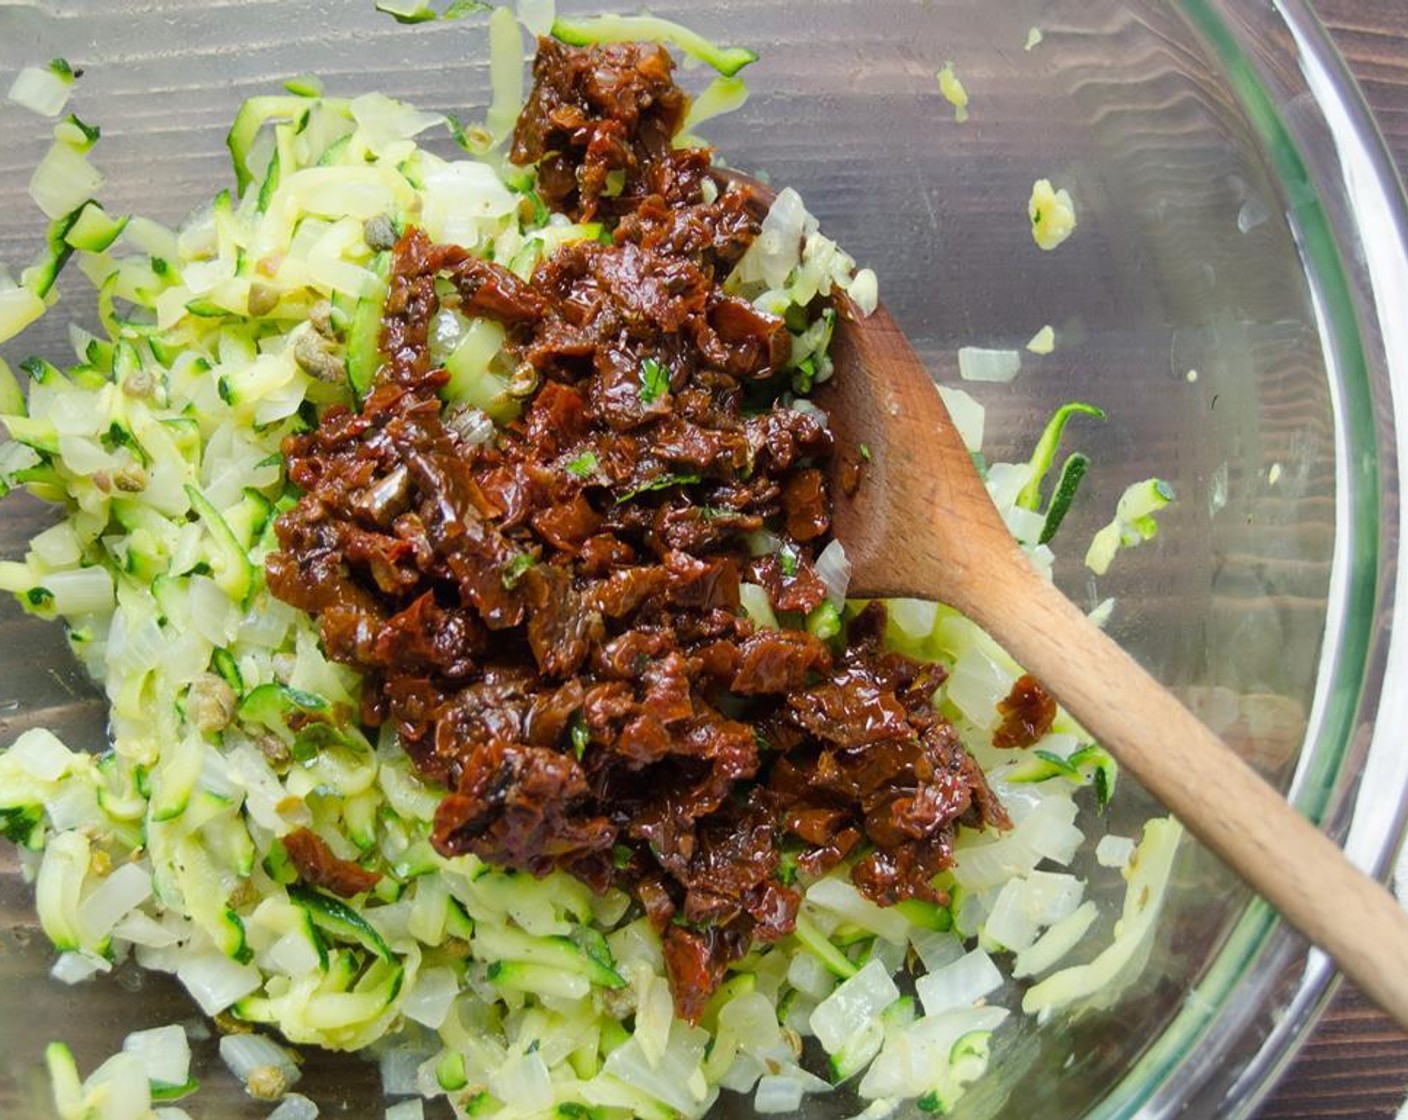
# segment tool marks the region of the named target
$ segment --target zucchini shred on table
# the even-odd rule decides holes
[[[296,94],[252,99],[230,133],[238,184],[179,230],[108,218],[89,198],[53,221],[41,298],[72,255],[97,286],[105,338],[75,333],[80,364],[66,372],[32,359],[27,400],[5,370],[3,478],[67,509],[0,578],[31,611],[65,618],[75,652],[109,693],[112,749],[95,757],[31,730],[0,758],[0,828],[24,849],[60,978],[78,982],[125,960],[175,974],[205,1011],[273,1028],[293,1043],[418,1054],[417,1087],[467,1115],[702,1115],[722,1089],[753,1092],[758,1111],[786,1111],[846,1080],[881,1113],[906,1097],[945,1110],[985,1068],[1004,976],[991,955],[1010,953],[1031,1014],[1089,997],[1128,973],[1152,927],[1177,841],[1176,826],[1154,821],[1122,868],[1132,882],[1115,937],[1080,965],[1053,972],[1099,918],[1068,865],[1084,843],[1075,793],[1111,794],[1114,764],[984,635],[955,613],[927,604],[846,603],[844,550],[828,539],[830,432],[809,392],[832,374],[826,350],[839,313],[864,314],[874,287],[786,189],[768,209],[750,188],[714,173],[667,51],[630,33],[657,32],[724,65],[711,98],[729,100],[743,59],[653,19],[558,25],[539,44],[532,90],[510,138],[502,96],[491,110],[483,158],[446,161],[415,143],[439,119],[372,93],[350,100]],[[161,1096],[136,1044],[82,1084],[61,1049],[50,1055],[64,1117],[119,1075]],[[55,145],[91,149],[87,130],[61,126]],[[489,22],[497,44],[519,39],[503,8]]]

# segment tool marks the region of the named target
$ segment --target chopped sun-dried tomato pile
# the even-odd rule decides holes
[[[713,185],[709,151],[671,149],[687,105],[663,48],[633,44],[577,49],[541,41],[533,91],[515,132],[514,159],[537,165],[539,194],[553,209],[606,222],[611,238],[566,245],[525,283],[503,268],[408,229],[396,244],[382,332],[383,367],[360,412],[332,408],[317,429],[287,441],[289,475],[305,495],[277,524],[281,549],[267,561],[274,594],[317,617],[328,654],[365,674],[364,721],[392,724],[422,773],[450,787],[434,825],[437,848],[540,874],[562,867],[596,886],[629,890],[661,931],[678,1011],[691,1020],[752,939],[776,940],[793,930],[801,895],[792,868],[815,875],[849,858],[858,889],[881,904],[934,895],[931,878],[950,864],[955,826],[1007,823],[976,764],[929,702],[944,670],[884,651],[884,608],[874,603],[850,623],[844,644],[829,644],[800,629],[759,629],[740,608],[740,582],[759,584],[785,619],[816,610],[827,593],[813,563],[829,532],[831,435],[815,416],[777,404],[791,341],[785,323],[720,287],[758,232],[757,203],[744,188]],[[530,393],[521,416],[486,442],[471,443],[439,399],[448,375],[431,365],[428,325],[442,305],[501,322]],[[747,540],[766,529],[782,541],[779,551],[754,557]]]

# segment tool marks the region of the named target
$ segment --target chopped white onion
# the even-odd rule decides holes
[[[316,950],[304,933],[299,930],[292,930],[280,938],[270,948],[265,956],[268,966],[291,977],[299,977],[307,974],[318,968],[320,961]]]
[[[87,980],[98,974],[111,971],[112,964],[96,954],[81,950],[61,953],[51,968],[50,973],[53,978],[67,985],[74,985]]]
[[[813,906],[821,907],[897,945],[905,944],[910,927],[903,915],[891,908],[882,908],[864,897],[850,881],[829,875],[815,882],[806,890],[806,901]]]
[[[800,1083],[792,1079],[778,1075],[765,1075],[758,1080],[754,1100],[754,1111],[760,1114],[771,1114],[793,1112],[800,1107],[804,1093]]]
[[[511,1057],[491,1074],[488,1080],[489,1091],[500,1100],[513,1102],[514,1106],[527,1114],[550,1108],[553,1100],[552,1084],[547,1066],[537,1051]]]
[[[266,1036],[255,1033],[224,1035],[219,1042],[220,1057],[235,1076],[245,1083],[248,1093],[261,1099],[278,1099],[301,1078],[300,1072],[286,1049]]]
[[[136,1055],[120,1052],[106,1060],[84,1083],[85,1092],[101,1103],[97,1111],[97,1120],[141,1120],[148,1115],[151,1105],[151,1089],[143,1064]]]
[[[445,1021],[451,1005],[459,991],[459,984],[454,970],[447,968],[430,968],[419,972],[414,986],[403,1004],[403,1012],[410,1018],[434,1030],[438,1029]]]
[[[40,67],[24,67],[12,82],[7,96],[10,101],[39,115],[52,118],[61,113],[69,98],[74,77],[56,72],[52,66]]]
[[[853,976],[846,980],[818,1005],[811,1015],[811,1027],[818,1040],[829,1053],[834,1053],[870,1019],[876,1016],[901,995],[886,967],[880,962],[873,959]]]
[[[606,1072],[687,1116],[698,1116],[709,1096],[709,1089],[702,1076],[701,1066],[708,1034],[677,1019],[672,1022],[669,1044],[660,1062],[654,1066],[649,1063],[634,1037],[611,1051],[603,1067]]]
[[[1000,988],[1003,983],[1003,976],[987,953],[981,949],[975,949],[956,961],[918,979],[915,988],[927,1016],[932,1016],[957,1008],[966,1008]]]
[[[424,1110],[423,1101],[417,1098],[392,1105],[387,1108],[385,1114],[386,1120],[424,1120]]]
[[[835,988],[836,978],[814,954],[803,952],[793,956],[788,966],[787,981],[796,990],[820,1000],[825,998]]]
[[[833,538],[817,557],[815,568],[818,576],[826,586],[828,601],[839,610],[843,607],[851,579],[853,568],[839,539]]]
[[[399,1096],[418,1094],[418,1070],[429,1055],[425,1051],[398,1045],[387,1049],[381,1053],[378,1064],[383,1093],[388,1096]]]
[[[129,913],[116,924],[112,931],[114,937],[136,945],[159,949],[174,946],[182,940],[181,935],[138,909]]]
[[[720,1027],[732,1033],[740,1049],[756,1056],[765,1056],[778,1046],[782,1038],[774,1001],[758,990],[736,996],[720,1009],[718,1020]],[[798,959],[811,955],[798,954]]]
[[[268,1115],[267,1120],[316,1120],[319,1115],[319,1109],[315,1102],[303,1095],[296,1093],[291,1093],[286,1095],[276,1108]]]
[[[127,863],[115,869],[93,889],[78,907],[78,923],[95,942],[108,935],[123,917],[152,895],[152,876],[148,870],[136,863]]]
[[[958,364],[960,375],[965,380],[978,382],[1005,383],[1012,381],[1021,369],[1021,353],[1015,350],[963,347],[958,350]]]
[[[849,285],[848,293],[863,317],[868,317],[877,309],[879,301],[878,280],[874,271],[869,268],[863,268],[856,272]]]
[[[31,728],[22,733],[9,749],[8,756],[19,768],[37,780],[44,782],[55,782],[68,773],[76,757],[51,731],[43,728]]]
[[[1084,841],[1084,834],[1068,820],[1049,812],[1037,812],[1025,819],[1017,830],[1022,842],[1039,855],[1061,865],[1069,864]],[[1045,804],[1054,804],[1056,799],[1049,799]]]
[[[1052,925],[1068,916],[1079,906],[1083,898],[1085,882],[1071,875],[1044,871],[1032,871],[1023,883],[1021,902],[1031,919],[1043,926]]]
[[[150,1081],[175,1086],[185,1085],[189,1079],[191,1058],[189,1041],[184,1028],[177,1023],[165,1026],[129,1034],[123,1042],[123,1050],[138,1057]]]
[[[114,604],[114,591],[112,577],[106,569],[96,566],[51,573],[45,576],[43,586],[53,595],[53,605],[56,612],[67,617],[74,617],[84,614],[112,611]]]
[[[985,944],[991,944],[1010,951],[1019,952],[1032,944],[1038,935],[1039,927],[1025,904],[1024,880],[1012,879],[1005,884],[999,892],[984,928]]]
[[[177,976],[206,1014],[214,1016],[241,998],[257,989],[261,983],[261,973],[253,966],[239,964],[219,952],[212,950],[203,953],[183,954],[176,970]]]
[[[946,683],[945,696],[977,729],[990,729],[996,726],[999,719],[997,704],[1008,696],[1015,681],[1014,675],[1005,667],[1000,665],[978,646],[970,646],[960,654]]]
[[[910,942],[927,972],[933,972],[961,958],[965,952],[963,941],[953,933],[917,928],[910,932]]]
[[[555,0],[517,0],[517,17],[531,36],[538,37],[550,35],[555,18]]]
[[[1102,867],[1121,868],[1127,867],[1135,850],[1135,842],[1129,838],[1111,834],[1100,838],[1095,851],[1096,860]]]

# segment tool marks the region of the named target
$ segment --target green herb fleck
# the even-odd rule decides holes
[[[590,477],[595,474],[599,466],[599,462],[595,453],[589,450],[583,452],[571,460],[567,465],[566,470],[576,478],[583,479]]]
[[[700,482],[703,477],[698,474],[677,474],[665,473],[629,491],[617,499],[616,504],[621,504],[634,498],[643,493],[663,490],[678,485],[686,485]]]
[[[809,356],[800,363],[794,371],[792,377],[792,386],[797,395],[805,395],[811,392],[814,385],[817,372],[817,364],[815,356]]]
[[[569,733],[575,755],[578,760],[582,759],[589,741],[590,733],[584,715],[580,709],[572,715],[569,727]]]
[[[620,844],[615,844],[612,849],[612,863],[616,870],[623,870],[629,866],[632,861],[634,853],[630,847]]]
[[[532,554],[525,552],[516,555],[505,565],[501,577],[504,588],[511,591],[516,587],[528,570],[534,566],[535,560]]]
[[[866,462],[873,461],[872,451],[867,443],[862,442],[859,446],[859,454],[861,459]]]
[[[796,576],[799,568],[799,554],[795,546],[791,544],[783,544],[778,551],[779,562],[783,573],[786,577],[791,578]]]
[[[639,398],[642,404],[651,405],[667,392],[670,386],[668,370],[656,359],[647,356],[642,362],[640,368],[640,381]]]
[[[48,68],[55,76],[62,78],[72,79],[78,76],[73,69],[70,63],[65,59],[61,57],[56,57],[50,61]]]

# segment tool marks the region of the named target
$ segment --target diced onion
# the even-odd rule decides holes
[[[811,905],[823,908],[893,943],[902,945],[906,942],[909,924],[900,912],[890,908],[883,908],[863,897],[853,884],[845,879],[829,876],[818,880],[807,889],[806,900]]]
[[[1039,931],[1038,925],[1024,904],[1024,884],[1022,880],[1012,879],[1005,884],[999,892],[984,928],[984,937],[1001,949],[1018,952],[1028,947],[1035,941]]]
[[[800,1106],[804,1095],[802,1085],[793,1079],[778,1075],[765,1075],[758,1080],[754,1100],[754,1111],[760,1114],[772,1114],[796,1111]]]
[[[1101,866],[1115,868],[1127,867],[1135,850],[1135,842],[1129,838],[1110,834],[1101,838],[1097,845],[1095,853],[1096,859]]]
[[[967,392],[956,387],[938,386],[937,388],[950,417],[965,446],[970,453],[981,452],[984,438],[985,409]]]
[[[123,1042],[123,1051],[137,1055],[150,1081],[175,1086],[185,1085],[190,1075],[191,1052],[187,1034],[178,1023],[129,1034]]]
[[[261,976],[257,968],[247,965],[242,965],[215,951],[185,954],[176,970],[178,978],[207,1015],[214,1016],[260,986]]]
[[[1026,345],[1027,350],[1038,355],[1049,355],[1055,349],[1055,335],[1054,330],[1049,324],[1041,328]]]
[[[418,1069],[428,1056],[424,1051],[397,1045],[383,1051],[379,1060],[380,1079],[383,1093],[388,1096],[400,1096],[416,1094],[418,1090]]]
[[[491,1074],[488,1081],[489,1091],[500,1100],[511,1101],[525,1112],[535,1112],[549,1108],[553,1099],[552,1085],[547,1067],[539,1054],[535,1051],[511,1058]]]
[[[531,36],[537,37],[550,35],[555,19],[555,0],[517,0],[517,17]]]
[[[78,919],[81,927],[95,941],[107,936],[124,916],[152,895],[152,878],[149,871],[134,862],[115,868],[83,901],[78,908]]]
[[[83,951],[62,952],[51,968],[50,973],[53,978],[64,984],[73,985],[83,982],[100,973],[105,973],[111,970],[111,963],[95,954]]]
[[[826,586],[828,602],[840,610],[844,605],[853,569],[840,540],[833,538],[817,557],[815,568],[818,576]]]
[[[19,768],[37,780],[45,782],[55,782],[68,773],[77,758],[49,729],[31,728],[22,733],[9,749],[8,756]]]
[[[960,376],[966,380],[978,382],[1007,383],[1015,378],[1021,367],[1021,356],[1018,351],[1005,349],[989,349],[977,347],[963,347],[958,350],[958,364]]]
[[[287,1090],[300,1079],[301,1074],[287,1050],[266,1036],[254,1033],[224,1035],[219,1041],[220,1057],[235,1076],[245,1084],[248,1092],[260,1099],[272,1100],[281,1098]]]
[[[928,1017],[950,1010],[970,1006],[980,999],[998,990],[1003,985],[1003,976],[987,953],[980,949],[975,949],[956,961],[918,979],[914,987]]]
[[[418,974],[415,985],[404,1003],[403,1010],[408,1017],[434,1030],[443,1025],[459,989],[459,982],[453,970],[448,968],[433,968],[423,970]]]
[[[119,1052],[106,1060],[84,1083],[85,1094],[102,1102],[97,1113],[98,1120],[142,1120],[151,1109],[151,1087],[141,1059],[135,1054]]]
[[[296,1093],[291,1093],[286,1095],[276,1108],[268,1115],[267,1120],[317,1120],[319,1113],[319,1109],[315,1102],[303,1095]]]
[[[818,1005],[811,1015],[811,1027],[818,1040],[829,1053],[835,1053],[868,1020],[877,1015],[901,996],[885,965],[872,960],[854,976],[846,980]]]
[[[45,117],[56,117],[61,113],[69,98],[73,82],[72,74],[65,75],[57,72],[52,66],[42,67],[26,67],[20,71],[12,83],[7,96],[11,102]]]
[[[856,272],[848,287],[848,294],[862,315],[867,317],[874,313],[879,303],[878,280],[874,271],[868,268],[862,268]]]

